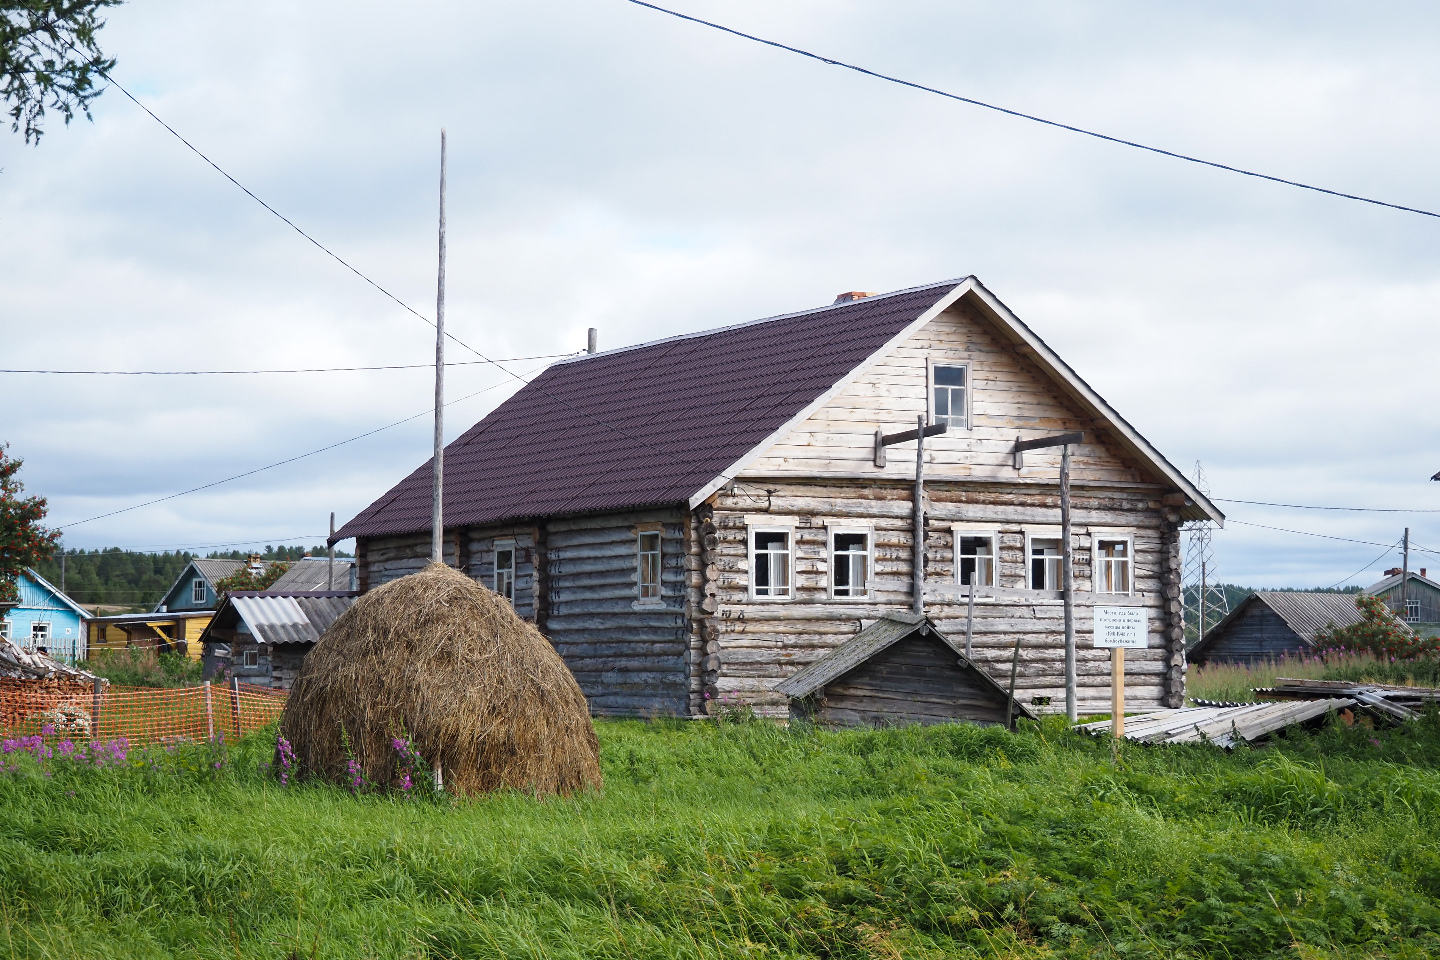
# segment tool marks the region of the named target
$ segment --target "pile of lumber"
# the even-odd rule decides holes
[[[26,651],[11,641],[0,639],[0,730],[12,730],[27,724],[50,724],[60,733],[88,736],[90,731],[90,704],[97,680],[102,685],[109,683],[88,672],[71,667],[41,653]]]
[[[1426,703],[1440,700],[1440,689],[1434,688],[1287,678],[1277,678],[1275,687],[1254,689],[1256,699],[1263,701],[1312,701],[1323,698],[1342,697],[1355,700],[1358,711],[1366,714],[1377,720],[1392,722],[1414,719]]]
[[[1228,749],[1242,742],[1254,742],[1290,726],[1319,723],[1331,712],[1355,707],[1356,701],[1347,697],[1297,702],[1247,704],[1231,706],[1207,706],[1165,710],[1126,718],[1123,737],[1127,740],[1144,743],[1166,743],[1205,742]],[[1095,735],[1107,735],[1113,727],[1109,719],[1075,726],[1075,730]]]

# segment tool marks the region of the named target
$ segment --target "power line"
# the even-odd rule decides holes
[[[1295,509],[1352,512],[1368,512],[1414,514],[1440,513],[1440,509],[1415,509],[1329,506],[1306,505],[1218,498],[1210,498],[1216,502],[1234,503],[1250,505],[1259,505]]]
[[[1264,529],[1293,534],[1303,535],[1371,546],[1389,547],[1394,546],[1379,543],[1329,535],[1315,533],[1307,531],[1276,527],[1267,525],[1232,519],[1229,522]]]
[[[421,369],[434,370],[434,363],[419,364],[315,368],[235,370],[68,370],[44,369],[0,369],[0,374],[96,375],[125,376],[178,376],[292,374],[379,371]],[[490,363],[517,362],[544,359],[559,359],[577,355],[581,350],[563,354],[507,358],[501,360],[449,361],[444,366],[480,365]]]
[[[1335,589],[1339,587],[1365,571],[1371,569],[1398,546],[1399,540],[1397,542],[1384,549],[1381,554],[1349,576],[1327,588],[1331,590]]]
[[[348,439],[299,455],[236,475],[198,486],[193,488],[73,523],[60,525],[63,530],[171,500],[263,472],[326,452],[431,414],[434,408],[417,414]],[[446,402],[447,406],[467,400],[502,385],[497,383],[461,398]]]
[[[1225,171],[1333,196],[1440,219],[1440,213],[1373,199],[1274,176],[1143,144],[1014,110],[906,80],[757,36],[640,0],[627,0],[633,4],[730,34],[745,39],[896,84],[1045,125],[1081,134],[1101,140]]]

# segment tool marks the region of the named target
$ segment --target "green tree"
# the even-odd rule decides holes
[[[16,477],[23,461],[7,456],[8,445],[0,445],[0,603],[14,603],[19,599],[16,581],[26,567],[33,566],[47,559],[54,553],[60,534],[43,527],[42,522],[47,512],[47,500],[40,497],[23,497],[24,486]]]
[[[103,7],[119,5],[124,0],[0,0],[0,95],[9,106],[13,133],[23,129],[26,143],[39,141],[47,108],[61,113],[67,126],[77,110],[90,120],[90,103],[104,90],[95,85],[116,63],[102,55],[95,36],[104,23],[98,16]]]
[[[1356,606],[1363,616],[1360,622],[1338,628],[1332,623],[1316,633],[1315,649],[1323,655],[1335,653],[1363,653],[1371,655],[1380,660],[1411,660],[1435,658],[1440,652],[1440,640],[1419,635],[1398,619],[1380,596],[1361,594],[1356,597]]]

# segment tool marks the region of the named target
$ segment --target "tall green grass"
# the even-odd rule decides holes
[[[1253,689],[1274,686],[1277,677],[1434,687],[1440,685],[1440,660],[1391,661],[1379,659],[1368,654],[1329,655],[1324,659],[1314,656],[1282,657],[1249,665],[1221,663],[1191,666],[1187,675],[1186,690],[1188,698],[1233,702],[1249,702],[1254,700]]]
[[[1428,957],[1440,952],[1440,720],[1430,716],[1408,732],[1333,727],[1261,750],[1122,747],[1116,762],[1108,742],[1067,732],[1056,718],[1014,734],[967,726],[838,732],[765,723],[600,722],[605,791],[564,800],[505,794],[467,802],[364,795],[316,783],[284,788],[261,769],[273,749],[273,734],[247,737],[221,761],[213,747],[183,747],[121,770],[23,769],[0,780],[0,950],[14,957],[635,958]]]

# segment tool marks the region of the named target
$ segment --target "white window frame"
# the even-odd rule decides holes
[[[197,577],[192,580],[192,595],[191,600],[192,604],[204,604],[208,598],[208,591],[206,581],[202,578]]]
[[[967,362],[927,357],[927,392],[926,396],[927,422],[931,424],[937,423],[935,405],[935,370],[937,366],[963,369],[965,374],[963,426],[950,426],[950,430],[967,432],[971,429],[972,415],[973,378],[971,364]]]
[[[664,602],[663,567],[665,553],[663,543],[663,524],[639,524],[636,529],[636,575],[637,603],[642,606],[662,606]],[[644,561],[649,551],[644,550],[645,538],[650,536],[656,537],[656,547],[653,553],[656,558],[655,596],[651,597],[645,596]]]
[[[7,619],[0,619],[0,639],[10,640],[12,635],[11,630],[11,622]]]
[[[747,525],[747,538],[749,597],[753,602],[793,602],[796,596],[795,569],[795,529],[793,525],[767,523],[764,524]],[[783,596],[769,595],[762,596],[757,594],[756,575],[756,551],[755,547],[757,535],[763,533],[781,533],[786,536],[788,564],[787,577],[787,594]]]
[[[827,594],[830,599],[840,602],[868,602],[872,596],[871,583],[875,577],[874,566],[874,533],[872,525],[863,524],[827,523],[827,569],[826,574]],[[837,595],[834,579],[836,562],[835,543],[836,536],[845,534],[856,535],[864,535],[866,539],[865,560],[866,578],[861,592],[848,595]],[[792,553],[792,569],[794,545],[792,537],[791,549]]]
[[[988,539],[991,545],[990,582],[975,585],[980,588],[999,588],[999,531],[992,527],[969,527],[955,524],[952,528],[952,552],[954,575],[954,583],[963,586],[961,565],[962,555],[961,550],[962,538],[973,538]]]
[[[518,550],[513,539],[495,540],[493,547],[492,566],[492,587],[493,591],[503,597],[515,608],[516,594],[516,589],[515,585],[518,562]],[[508,552],[510,556],[508,587],[508,594],[501,589],[499,558],[502,552]]]
[[[1062,589],[1060,583],[1063,578],[1063,539],[1060,528],[1052,530],[1045,529],[1025,530],[1024,581],[1027,589],[1036,590],[1058,591]],[[1038,540],[1053,540],[1059,545],[1060,553],[1056,559],[1056,577],[1057,585],[1053,587],[1039,587],[1034,585],[1033,576],[1034,542]]]
[[[1126,532],[1112,532],[1091,529],[1091,592],[1110,595],[1133,595],[1135,591],[1136,570],[1134,540],[1133,534]],[[1108,591],[1101,588],[1104,559],[1100,552],[1102,542],[1117,543],[1122,542],[1126,544],[1126,559],[1128,570],[1128,589],[1124,591]]]
[[[1412,600],[1404,600],[1405,609],[1403,618],[1405,623],[1417,623],[1421,622],[1421,602],[1417,599]],[[1414,617],[1410,616],[1412,607],[1414,611]]]
[[[252,648],[244,651],[242,655],[242,666],[246,668],[259,668],[259,649]]]
[[[47,621],[33,621],[30,625],[31,629],[29,638],[33,649],[40,641],[44,641],[47,646],[49,642],[54,636],[51,622]]]

